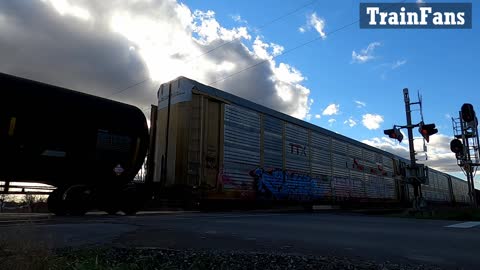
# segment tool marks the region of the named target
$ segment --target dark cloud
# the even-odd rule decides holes
[[[130,42],[123,37],[108,30],[107,26],[101,22],[84,21],[72,16],[62,16],[49,5],[38,1],[1,1],[0,6],[0,16],[4,22],[0,24],[0,51],[1,55],[0,72],[7,73],[73,89],[101,96],[108,97],[125,88],[148,77],[148,73],[144,61],[136,51],[130,49]],[[155,91],[154,85],[149,81],[130,90],[135,95],[129,94],[127,101],[139,104],[144,104],[149,100],[154,103]],[[120,94],[114,97],[121,100],[125,98]]]
[[[213,86],[235,94],[261,104],[301,118],[305,117],[309,109],[308,96],[310,92],[300,85],[303,77],[292,84],[276,73],[277,64],[271,59],[259,64],[263,59],[241,42],[250,38],[245,27],[225,29],[216,21],[213,12],[191,11],[188,7],[173,0],[140,1],[126,0],[98,1],[88,0],[67,1],[87,11],[91,18],[86,20],[67,14],[62,15],[50,1],[0,1],[0,72],[7,73],[131,103],[143,108],[156,101],[156,91],[161,82],[153,82],[150,78],[164,82],[179,76],[185,76],[207,84],[218,81]],[[126,25],[111,27],[114,16],[122,16],[122,22],[128,21]],[[290,99],[284,99],[279,92],[279,88],[288,88]],[[147,81],[127,90],[123,89],[145,80]],[[237,74],[230,78],[217,81],[232,74]],[[231,68],[222,67],[226,62]],[[253,64],[257,67],[248,70]]]

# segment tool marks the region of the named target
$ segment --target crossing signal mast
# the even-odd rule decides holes
[[[478,121],[473,105],[466,103],[462,105],[458,118],[452,118],[453,130],[455,139],[451,140],[450,147],[451,151],[455,154],[457,161],[457,165],[460,166],[467,178],[470,202],[473,206],[477,206],[477,202],[476,200],[474,179],[478,166],[480,166],[479,140],[478,127]]]
[[[430,136],[438,133],[435,124],[424,124],[423,117],[422,100],[420,95],[418,96],[419,102],[410,102],[410,100],[408,88],[403,89],[407,123],[405,126],[394,125],[392,129],[388,129],[384,130],[384,134],[401,143],[404,137],[400,130],[403,129],[407,129],[408,134],[410,157],[410,163],[408,167],[407,165],[405,178],[406,182],[412,185],[414,190],[414,208],[420,208],[422,202],[424,202],[421,189],[421,184],[428,184],[428,168],[421,164],[416,164],[416,153],[414,147],[413,128],[417,127],[424,140],[424,152],[428,151],[427,150],[425,143],[430,141]],[[417,124],[412,124],[411,111],[411,105],[420,105],[421,122]]]

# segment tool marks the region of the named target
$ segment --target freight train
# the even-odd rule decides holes
[[[111,214],[121,211],[133,215],[147,199],[160,197],[203,205],[218,205],[227,203],[300,202],[307,206],[324,203],[402,203],[412,200],[412,190],[405,180],[405,168],[408,161],[397,156],[214,88],[183,77],[161,85],[158,94],[158,106],[152,106],[150,133],[144,113],[133,106],[5,74],[0,74],[0,148],[0,181],[31,182],[44,183],[57,187],[48,198],[49,210],[58,215],[81,215],[92,208],[104,210]],[[427,184],[422,185],[423,196],[430,202],[447,203],[468,203],[466,181],[429,168]],[[147,154],[147,181],[142,184],[132,184],[133,179],[145,160]]]

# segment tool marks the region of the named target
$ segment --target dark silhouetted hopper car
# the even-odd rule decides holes
[[[136,210],[135,193],[129,184],[143,164],[147,151],[149,138],[146,119],[142,111],[133,106],[62,88],[0,73],[0,181],[31,182],[44,183],[57,187],[48,200],[50,211],[59,214],[82,214],[91,208],[100,208],[112,213],[121,210],[132,214]]]
[[[410,203],[413,193],[405,178],[405,170],[408,160],[314,125],[217,89],[186,78],[182,77],[161,85],[158,94],[158,104],[153,181],[165,189],[176,191],[190,192],[200,201],[220,206],[229,201],[241,202],[290,201],[302,202],[307,206],[318,203],[379,204],[384,206],[388,203]],[[465,181],[432,169],[428,169],[428,181],[422,187],[424,198],[431,202],[448,203],[468,203]],[[178,195],[188,198],[192,196]]]

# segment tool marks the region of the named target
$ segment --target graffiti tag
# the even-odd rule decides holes
[[[280,169],[265,170],[261,168],[250,171],[250,175],[255,179],[257,192],[257,197],[262,198],[280,200],[313,200],[318,199],[323,195],[319,182],[319,181],[323,181],[319,178],[313,178],[306,174],[289,171],[284,171]]]

